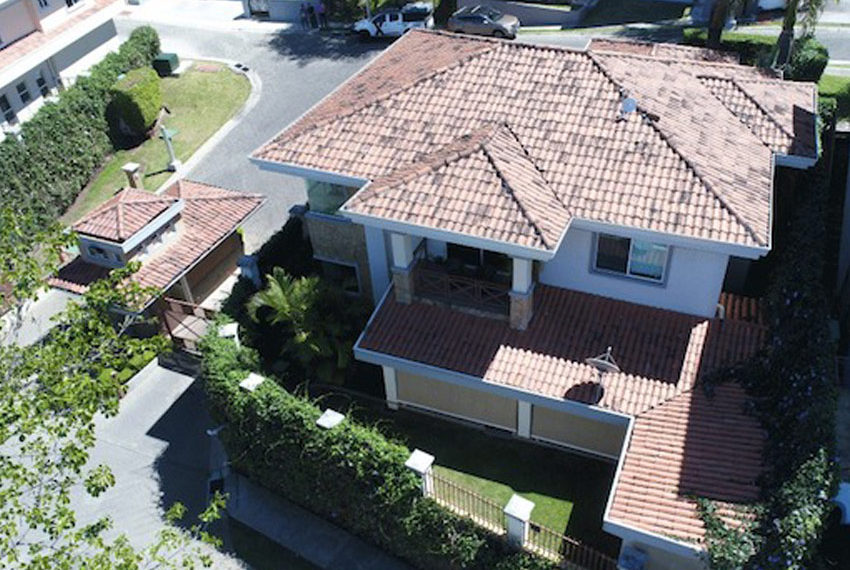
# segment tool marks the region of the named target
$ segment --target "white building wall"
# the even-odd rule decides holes
[[[37,29],[37,23],[33,21],[26,3],[30,0],[24,0],[0,7],[0,48],[24,36]]]
[[[371,279],[373,300],[376,305],[379,302],[390,283],[389,266],[389,244],[384,231],[380,229],[372,227],[364,226]]]
[[[111,40],[117,36],[117,31],[113,20],[109,20],[96,28],[54,55],[52,59],[56,67],[57,71],[61,72]],[[89,62],[93,65],[100,60]]]
[[[656,307],[709,317],[714,316],[725,274],[729,255],[671,246],[664,284],[659,284],[622,276],[601,273],[593,270],[594,233],[586,230],[570,228],[553,260],[543,264],[539,279],[544,284]]]

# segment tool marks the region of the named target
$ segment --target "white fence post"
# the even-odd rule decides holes
[[[433,464],[435,460],[434,456],[416,448],[405,463],[405,466],[419,475],[421,479],[423,496],[428,497],[433,494],[433,480],[432,476],[433,468]]]
[[[536,504],[514,493],[504,509],[506,517],[507,537],[509,542],[519,547],[523,547],[527,541],[529,522],[531,513]]]

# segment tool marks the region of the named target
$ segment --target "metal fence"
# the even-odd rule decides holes
[[[616,570],[617,566],[616,560],[574,539],[538,524],[530,523],[525,546],[527,550],[560,563],[563,568],[572,569],[605,570]]]
[[[431,497],[440,504],[458,514],[472,520],[481,526],[500,535],[506,532],[505,516],[501,505],[433,472],[431,476],[432,480]]]

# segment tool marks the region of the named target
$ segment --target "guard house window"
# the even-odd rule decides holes
[[[595,266],[597,270],[625,275],[657,282],[663,282],[669,250],[667,246],[645,241],[603,234],[598,234],[597,241]]]
[[[20,99],[23,104],[25,105],[31,100],[31,96],[28,89],[27,84],[23,81],[16,85],[16,89]]]
[[[12,108],[6,95],[0,95],[0,114],[1,112],[6,123],[15,124],[17,121],[17,117],[15,112]]]
[[[43,98],[49,96],[49,88],[46,81],[43,71],[40,71],[37,80],[36,80],[38,88]]]
[[[96,246],[89,246],[88,249],[89,255],[92,257],[107,260],[109,260],[109,257],[107,253],[103,248]]]

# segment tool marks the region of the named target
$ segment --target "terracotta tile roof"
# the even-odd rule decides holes
[[[155,218],[177,202],[176,198],[164,195],[158,195],[142,190],[131,188],[125,188],[74,224],[71,228],[78,233],[119,243],[125,241],[140,230]]]
[[[545,180],[509,126],[504,123],[484,127],[450,144],[368,184],[347,202],[343,210],[423,226],[470,234],[483,238],[554,251],[570,219],[567,209]]]
[[[141,269],[132,277],[144,286],[165,289],[183,275],[219,243],[235,231],[245,218],[261,206],[265,199],[262,195],[237,192],[187,180],[180,180],[159,196],[171,201],[182,198],[185,202],[178,225],[177,237],[143,261]],[[49,282],[53,286],[78,293],[85,292],[93,274],[103,269],[78,259],[63,267]]]
[[[508,124],[536,168],[574,217],[748,246],[765,246],[769,243],[770,198],[772,189],[770,149],[698,80],[699,73],[741,79],[768,81],[764,73],[753,68],[697,59],[674,59],[607,52],[588,52],[432,32],[414,31],[396,42],[363,71],[253,155],[259,159],[317,169],[372,181],[399,170],[494,121]],[[627,94],[637,98],[640,111],[617,120],[623,99]]]
[[[109,6],[113,5],[117,7],[124,4],[119,0],[89,0],[80,9],[57,26],[45,31],[34,31],[23,37],[0,49],[0,70],[22,57],[40,48],[80,23]]]
[[[733,525],[746,516],[733,505],[750,503],[758,499],[759,489],[756,481],[762,471],[762,450],[764,434],[756,419],[744,413],[742,406],[747,397],[739,385],[731,383],[717,386],[712,397],[707,397],[701,386],[685,392],[640,415],[636,418],[608,515],[609,520],[677,539],[700,542],[704,539],[704,525],[698,516],[694,496],[705,497],[720,502],[719,514]]]
[[[538,284],[534,293],[534,316],[527,330],[519,331],[510,328],[506,322],[427,303],[398,304],[390,294],[374,315],[359,344],[361,348],[481,378],[486,382],[510,386],[554,398],[574,400],[633,415],[643,412],[692,388],[701,373],[744,359],[760,346],[764,328],[750,323],[707,319]],[[600,398],[597,369],[583,363],[585,359],[603,353],[609,345],[622,372],[604,374]]]
[[[735,53],[684,45],[605,38],[593,38],[587,47],[588,51],[625,53],[677,60],[681,61],[686,60],[702,62],[718,62],[734,64],[740,64],[740,57]]]

